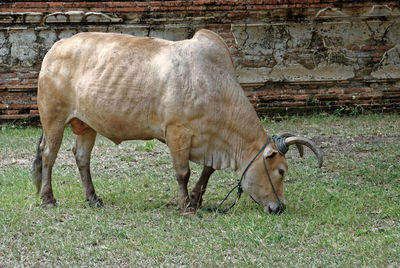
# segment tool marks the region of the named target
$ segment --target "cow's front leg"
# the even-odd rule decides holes
[[[178,195],[178,199],[179,207],[182,212],[182,213],[191,212],[195,210],[191,207],[191,204],[188,197],[188,191],[187,186],[190,176],[190,170],[188,166],[186,167],[182,166],[178,167],[174,165],[175,166],[176,176],[179,188]]]
[[[197,209],[201,206],[203,200],[202,197],[206,190],[209,179],[215,170],[211,167],[206,167],[206,165],[203,169],[199,179],[195,186],[190,194],[190,199],[191,207],[193,207]]]
[[[188,195],[188,191],[187,186],[190,176],[189,157],[191,141],[191,135],[186,128],[172,125],[167,127],[167,144],[169,148],[172,158],[178,184],[179,188],[178,195],[178,202],[180,210],[184,214],[190,214],[195,212],[195,208],[191,207],[191,204]]]

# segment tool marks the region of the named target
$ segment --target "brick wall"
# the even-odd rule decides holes
[[[0,2],[0,119],[15,119],[38,118],[36,101],[37,79],[42,58],[55,41],[83,31],[119,32],[141,36],[152,36],[175,40],[190,38],[197,29],[207,28],[220,34],[228,45],[233,56],[238,78],[251,102],[260,115],[271,114],[303,113],[313,111],[335,110],[344,107],[358,106],[367,109],[398,111],[400,107],[400,9],[398,1],[278,0],[223,0],[219,1],[200,0],[196,1],[24,1]]]

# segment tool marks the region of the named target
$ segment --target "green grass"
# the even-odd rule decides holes
[[[7,125],[0,128],[0,267],[28,266],[32,267],[157,266],[214,266],[287,267],[334,266],[339,267],[358,266],[379,267],[400,267],[400,115],[372,115],[344,117],[318,115],[309,117],[288,117],[281,121],[262,120],[269,134],[291,132],[312,138],[322,147],[325,154],[325,162],[322,169],[317,169],[317,159],[308,151],[302,160],[294,148],[288,152],[289,172],[285,190],[288,208],[282,215],[268,215],[245,194],[239,202],[227,215],[199,212],[197,216],[182,217],[177,209],[177,187],[167,146],[155,141],[147,142],[134,141],[122,143],[118,146],[102,137],[98,137],[92,159],[92,171],[97,192],[107,205],[101,209],[90,208],[84,201],[79,177],[71,150],[75,137],[69,129],[65,130],[64,142],[54,169],[53,188],[59,206],[53,209],[42,209],[30,179],[30,167],[35,155],[35,146],[41,130],[37,128],[19,128]],[[237,182],[239,176],[228,170],[216,172],[211,178],[203,206],[215,206]],[[201,172],[201,166],[192,164],[192,186]]]

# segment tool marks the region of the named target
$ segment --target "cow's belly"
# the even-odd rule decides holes
[[[122,102],[119,105],[115,104],[93,105],[91,110],[86,104],[85,109],[77,109],[73,116],[81,121],[86,125],[105,137],[113,141],[118,144],[123,141],[128,140],[147,140],[156,138],[162,141],[164,140],[164,127],[161,121],[148,110],[141,107],[130,106],[124,108]],[[82,127],[82,124],[77,124],[76,131],[79,132]],[[74,128],[72,121],[70,125]]]
[[[143,83],[142,73],[132,74],[127,72],[122,75],[118,75],[107,69],[105,78],[95,72],[78,78],[79,82],[75,86],[75,96],[73,116],[78,118],[84,122],[100,134],[118,143],[125,140],[146,140],[156,138],[160,140],[164,140],[164,127],[162,118],[163,110],[160,104],[161,92],[159,92],[159,86],[154,83]]]

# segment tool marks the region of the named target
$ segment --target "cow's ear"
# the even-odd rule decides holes
[[[269,145],[264,149],[263,156],[265,158],[270,158],[272,157],[277,153],[279,152],[270,145]]]

